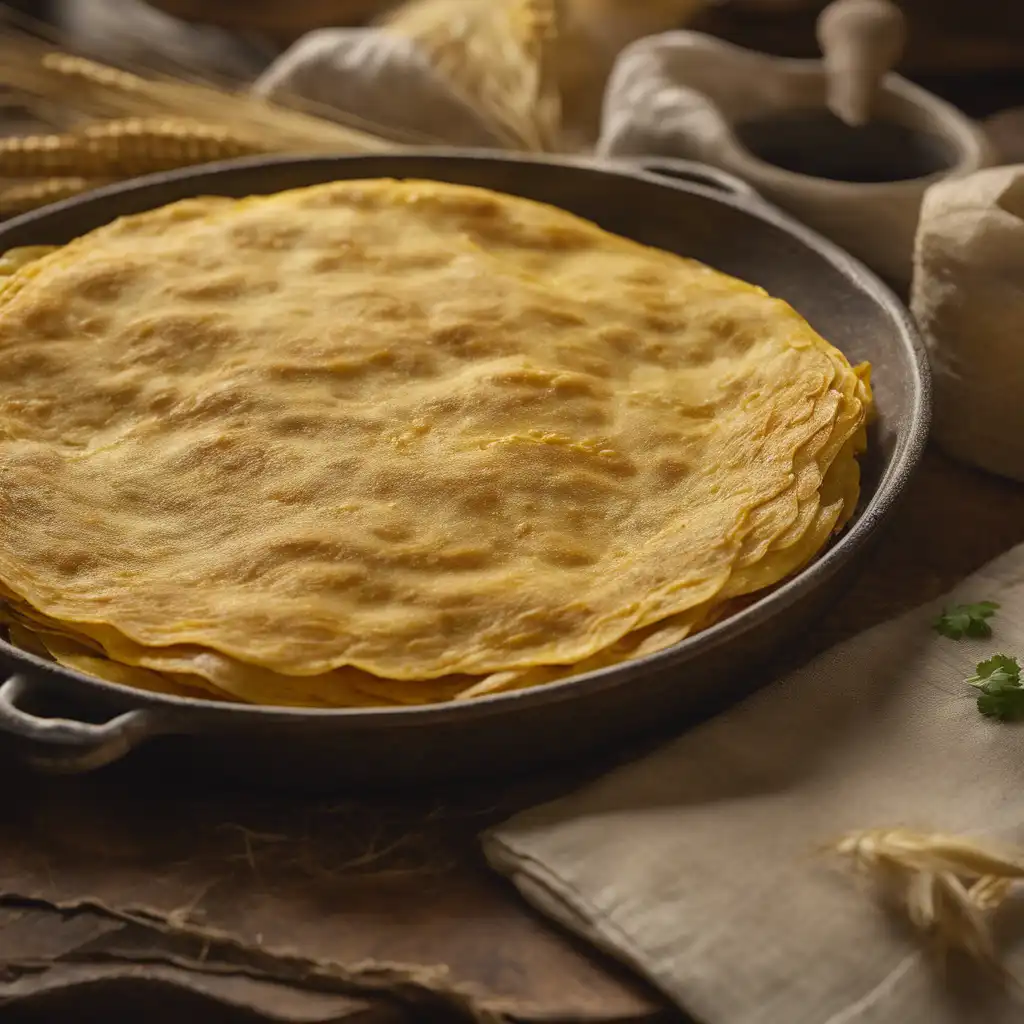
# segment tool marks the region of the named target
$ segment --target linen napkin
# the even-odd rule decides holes
[[[977,967],[953,960],[943,970],[905,920],[884,910],[871,887],[825,848],[847,831],[898,826],[983,838],[996,846],[1024,841],[1024,728],[983,718],[964,679],[990,654],[1024,652],[1024,552],[1022,545],[986,566],[948,596],[848,640],[643,760],[618,770],[565,798],[518,815],[482,837],[487,859],[542,911],[634,967],[703,1024],[1017,1024],[1024,1020],[1021,988],[1001,987]],[[944,603],[982,600],[1001,603],[991,639],[953,641],[937,634],[931,625]],[[1013,904],[1003,907],[1007,967],[1024,978],[1024,917]]]

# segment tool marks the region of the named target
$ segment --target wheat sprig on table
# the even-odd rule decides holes
[[[913,926],[934,940],[942,951],[954,949],[964,952],[986,967],[1004,974],[991,931],[991,915],[1003,904],[1016,885],[1024,881],[1024,859],[994,850],[968,839],[896,828],[867,830],[848,834],[837,842],[833,849],[874,880],[884,898],[901,908]]]

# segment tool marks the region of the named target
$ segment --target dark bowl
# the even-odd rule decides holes
[[[763,681],[765,661],[784,650],[844,586],[904,492],[926,442],[930,410],[927,359],[906,309],[875,276],[836,247],[761,201],[748,187],[722,172],[676,160],[627,166],[449,150],[378,156],[251,159],[201,167],[123,183],[0,224],[0,250],[30,244],[63,243],[114,218],[196,195],[246,196],[339,179],[384,177],[423,178],[482,186],[558,205],[625,236],[708,263],[787,300],[853,361],[870,360],[877,403],[860,507],[843,536],[812,565],[735,616],[664,652],[547,686],[468,701],[412,708],[317,710],[264,708],[160,696],[106,683],[48,663],[0,641],[0,661],[10,677],[0,688],[0,730],[19,755],[46,771],[80,773],[117,759],[145,740],[174,749],[182,758],[262,784],[307,787],[401,785],[509,774],[581,756],[683,721],[728,694],[732,699]]]

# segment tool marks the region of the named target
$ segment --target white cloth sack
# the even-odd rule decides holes
[[[935,402],[933,437],[950,455],[976,466],[1018,480],[1024,480],[1024,388],[1024,164],[984,170],[963,179],[946,181],[933,186],[925,196],[916,243],[912,310],[924,335],[933,371]]]

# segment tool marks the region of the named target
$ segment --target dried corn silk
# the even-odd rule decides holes
[[[57,250],[15,260],[0,288],[0,344],[8,374],[0,385],[0,585],[23,627],[81,642],[107,660],[250,702],[328,706],[422,703],[547,682],[658,650],[719,619],[737,600],[774,585],[813,559],[856,505],[870,391],[867,379],[786,304],[706,266],[614,236],[564,211],[486,190],[428,182],[347,181],[244,200],[198,198],[118,221]]]

